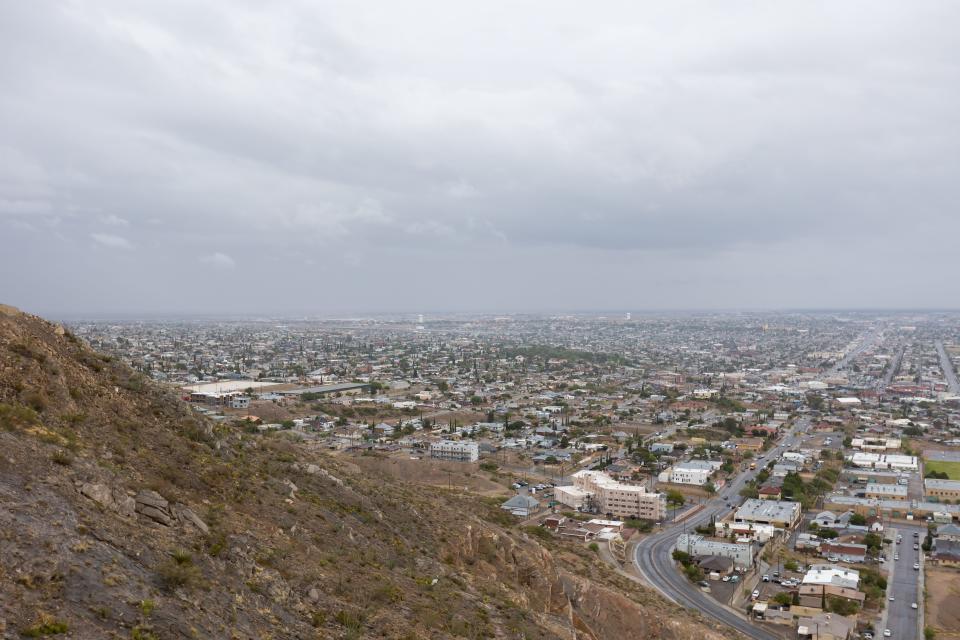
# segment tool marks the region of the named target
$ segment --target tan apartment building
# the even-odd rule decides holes
[[[661,521],[666,516],[666,499],[664,494],[648,491],[644,486],[625,483],[615,480],[603,472],[588,470],[582,470],[572,475],[574,484],[570,486],[563,486],[555,488],[555,498],[566,506],[591,510],[621,518],[630,518],[635,517],[655,521]]]

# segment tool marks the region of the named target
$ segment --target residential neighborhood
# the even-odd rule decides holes
[[[291,437],[373,468],[396,468],[398,477],[499,498],[500,512],[565,544],[591,545],[606,562],[673,597],[680,588],[667,571],[688,581],[682,596],[703,605],[741,612],[739,622],[802,638],[919,637],[937,621],[938,611],[927,607],[922,583],[955,580],[960,552],[960,392],[953,383],[960,354],[960,327],[943,319],[855,317],[844,321],[818,316],[737,318],[715,315],[673,323],[657,318],[524,317],[379,319],[288,324],[79,324],[76,331],[98,348],[117,354],[143,373],[178,390],[194,410],[215,420],[246,424],[249,434]]]

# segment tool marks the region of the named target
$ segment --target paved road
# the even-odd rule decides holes
[[[894,357],[891,361],[886,371],[883,379],[879,386],[879,390],[882,391],[891,383],[894,376],[896,375],[900,368],[901,362],[905,352],[906,346],[901,346]]]
[[[935,345],[940,358],[940,364],[952,394],[960,394],[960,384],[958,380],[952,364],[948,355],[944,347],[943,342],[938,340]]]
[[[883,328],[872,328],[859,336],[848,346],[849,350],[845,352],[842,358],[836,362],[829,372],[831,374],[836,374],[847,367],[849,363],[862,353],[877,346],[883,342]]]
[[[743,500],[738,494],[748,480],[758,471],[748,471],[741,474],[719,491],[717,496],[706,503],[704,510],[679,525],[674,525],[641,541],[635,548],[633,561],[640,572],[650,584],[668,598],[681,605],[698,610],[756,640],[780,640],[780,636],[757,626],[747,620],[745,616],[721,604],[703,592],[678,571],[672,558],[672,552],[678,536],[686,529],[691,529],[710,520],[712,516],[720,517],[731,508],[723,503],[728,499],[734,507]],[[756,459],[758,470],[763,468],[778,455],[779,446]],[[789,433],[784,439],[783,444],[791,444],[796,441],[795,433]],[[800,429],[805,429],[808,422],[804,421]]]
[[[902,543],[893,545],[894,553],[899,555],[899,560],[895,561],[893,569],[893,579],[888,581],[887,595],[894,595],[894,601],[888,601],[886,625],[892,632],[891,637],[898,640],[916,640],[918,636],[918,610],[914,610],[911,605],[915,602],[922,607],[922,602],[918,593],[918,571],[913,569],[914,563],[918,563],[922,550],[914,550],[913,545],[922,543],[927,531],[923,526],[897,524],[892,527],[902,536]],[[918,538],[913,537],[914,532],[918,533]]]

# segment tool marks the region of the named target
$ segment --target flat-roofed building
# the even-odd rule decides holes
[[[735,444],[735,448],[739,451],[746,452],[757,452],[762,451],[765,441],[763,438],[751,438],[739,438],[731,441]]]
[[[869,483],[863,489],[864,496],[868,498],[899,500],[908,500],[908,486],[897,484],[889,484]]]
[[[767,524],[780,528],[791,528],[797,524],[801,515],[801,503],[793,502],[753,499],[748,499],[737,510],[734,515],[735,522]]]
[[[870,452],[881,452],[891,450],[898,450],[901,446],[901,440],[898,438],[873,438],[865,437],[863,438],[853,438],[851,442],[851,447],[857,449]]]
[[[866,468],[915,471],[919,469],[918,460],[917,456],[912,456],[892,454],[888,455],[873,453],[861,452],[857,452],[848,457],[848,461],[854,466]]]
[[[440,440],[442,441],[430,443],[430,457],[435,459],[456,461],[461,462],[474,462],[478,460],[479,456],[479,447],[477,443],[472,441],[462,441]]]
[[[802,584],[806,585],[811,584],[821,585],[825,584],[854,589],[859,589],[860,575],[858,571],[832,564],[813,564],[802,579]]]
[[[554,493],[557,500],[566,505],[611,514],[616,517],[631,518],[638,518],[656,521],[662,520],[666,513],[666,499],[664,494],[648,491],[644,486],[625,483],[615,480],[605,473],[591,470],[582,470],[572,475],[574,485],[568,486],[556,487]]]
[[[751,543],[732,543],[707,539],[699,534],[683,534],[677,538],[676,549],[687,553],[693,556],[718,556],[731,559],[737,567],[751,568],[755,557],[755,546]]]
[[[554,497],[559,503],[572,508],[580,510],[586,508],[592,493],[575,486],[559,486],[554,488]]]
[[[835,565],[826,564],[812,566],[803,579],[799,588],[799,599],[802,606],[813,608],[820,608],[827,597],[836,597],[850,600],[862,605],[865,599],[865,594],[859,590],[860,577],[859,572]]]
[[[668,475],[668,481],[672,483],[702,486],[708,483],[711,477],[722,465],[722,461],[696,460],[690,460],[674,464]]]
[[[924,480],[925,495],[927,498],[939,501],[952,500],[960,500],[960,481],[954,480],[928,478]]]

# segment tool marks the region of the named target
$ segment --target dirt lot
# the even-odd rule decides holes
[[[928,564],[925,571],[926,607],[926,625],[935,628],[937,640],[960,640],[960,570],[943,568],[933,568]]]
[[[232,418],[241,418],[250,415],[259,417],[265,423],[281,422],[296,417],[296,414],[284,407],[269,401],[253,401],[249,409],[239,410],[224,408],[222,410],[224,414]]]
[[[395,456],[386,457],[357,455],[350,458],[352,462],[362,469],[379,470],[399,480],[436,486],[460,488],[483,495],[508,497],[514,493],[509,487],[490,479],[491,474],[480,470],[477,464],[435,461],[428,459],[412,460],[407,457]]]

